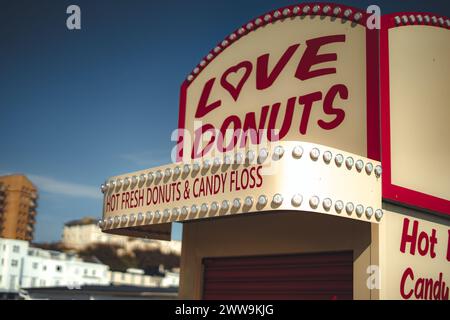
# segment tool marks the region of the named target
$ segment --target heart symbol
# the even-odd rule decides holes
[[[236,65],[231,67],[225,71],[221,78],[220,82],[223,88],[228,91],[236,102],[243,87],[245,83],[248,79],[252,70],[252,65],[250,61],[243,61]],[[241,69],[244,69],[240,80],[238,80]],[[227,79],[230,75],[233,79],[232,83]],[[234,85],[233,83],[238,83]]]

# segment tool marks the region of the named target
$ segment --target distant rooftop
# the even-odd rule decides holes
[[[24,288],[22,294],[32,299],[51,299],[64,300],[68,299],[73,300],[90,300],[94,299],[105,300],[105,299],[109,300],[118,299],[122,300],[129,299],[135,300],[148,299],[152,300],[155,299],[170,299],[170,300],[178,298],[178,287],[170,287],[166,288],[158,287],[148,287],[126,286],[122,285],[118,286],[112,285],[84,285],[76,290],[66,287],[51,287],[29,288]]]
[[[28,256],[38,257],[55,260],[72,260],[83,261],[78,256],[74,254],[68,253],[52,250],[40,249],[42,248],[29,247],[28,252]]]
[[[13,174],[9,174],[0,176],[0,184],[12,185],[14,186],[19,184],[20,185],[24,185],[32,189],[37,190],[37,188],[34,184],[26,175],[19,173],[15,173]]]
[[[97,220],[95,218],[91,217],[84,217],[82,218],[77,220],[73,220],[66,223],[65,222],[65,226],[71,227],[72,226],[79,226],[95,224],[97,223]]]

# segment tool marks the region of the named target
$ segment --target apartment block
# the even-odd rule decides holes
[[[0,176],[0,237],[5,238],[32,241],[34,234],[34,227],[36,220],[37,210],[36,212],[38,195],[36,186],[24,175],[17,174],[17,175]]]

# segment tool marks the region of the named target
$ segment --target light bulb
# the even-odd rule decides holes
[[[350,214],[353,212],[354,208],[354,207],[353,203],[349,202],[346,205],[346,211],[349,215]]]
[[[356,207],[355,211],[358,217],[359,217],[363,214],[364,210],[364,207],[362,205],[358,204]]]
[[[375,212],[375,216],[378,221],[382,219],[381,218],[383,217],[383,211],[381,209],[377,209]]]
[[[351,157],[347,157],[345,163],[348,170],[349,168],[349,170],[353,167],[354,161],[355,160]]]
[[[320,199],[316,196],[312,196],[309,201],[310,206],[315,209],[316,208],[318,207]]]
[[[281,146],[276,146],[274,150],[274,159],[277,160],[281,159],[284,154],[284,148]]]
[[[366,216],[369,220],[371,218],[373,214],[373,210],[372,207],[367,207],[365,211]]]
[[[365,166],[365,170],[368,175],[370,175],[373,170],[373,166],[372,163],[367,163]]]
[[[341,166],[344,160],[344,158],[342,154],[337,154],[335,157],[335,164],[339,167]]]
[[[310,156],[312,160],[316,161],[319,157],[320,156],[320,152],[319,149],[315,148],[313,148],[310,152]]]
[[[322,206],[323,204],[323,208],[327,211],[330,210],[330,209],[332,205],[332,200],[329,198],[325,198],[323,201]]]
[[[355,164],[355,166],[358,172],[362,172],[360,171],[362,170],[364,166],[364,162],[361,160],[357,160]]]
[[[261,205],[266,205],[267,203],[267,197],[264,195],[260,195],[258,198],[258,204]]]
[[[323,155],[323,161],[328,164],[328,162],[329,164],[332,158],[332,153],[329,151],[325,151]]]
[[[344,208],[344,204],[343,201],[339,200],[337,202],[336,200],[335,207],[336,212],[340,213],[343,209]]]
[[[293,206],[298,207],[300,206],[303,200],[303,199],[302,195],[301,195],[297,193],[298,194],[294,194],[291,201]]]
[[[300,159],[302,157],[303,153],[303,148],[300,146],[295,146],[293,149],[292,154],[293,158],[298,159]]]
[[[283,198],[281,194],[277,193],[273,196],[272,202],[276,205],[281,205],[283,201]]]

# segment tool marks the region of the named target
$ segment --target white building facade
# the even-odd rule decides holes
[[[130,268],[125,271],[127,272],[111,271],[108,272],[111,285],[127,285],[131,286],[154,287],[179,287],[179,278],[180,274],[178,269],[174,271],[170,271],[164,270],[161,265],[160,269],[160,273],[165,275],[163,276],[153,275],[155,276],[145,275],[143,270],[139,269]]]
[[[165,275],[164,278],[162,278],[160,285],[160,287],[179,287],[180,275],[179,271],[177,272],[169,271],[165,271]]]
[[[137,249],[144,250],[159,250],[164,254],[172,254],[181,255],[181,241],[163,241],[147,239],[132,238],[125,236],[115,235],[101,232],[101,230],[97,225],[97,219],[86,217],[79,220],[72,221],[65,224],[62,236],[62,244],[68,248],[71,248],[79,250],[95,244],[104,244],[117,245],[123,248],[127,253]]]
[[[0,238],[0,291],[17,292],[20,288],[39,287],[47,287],[60,286],[77,287],[90,284],[101,285],[109,285],[109,266],[99,263],[84,262],[75,255],[29,247],[29,243],[21,240],[4,239]]]
[[[144,274],[143,270],[138,270],[140,269],[134,270],[128,269],[127,272],[111,271],[108,272],[111,285],[117,285],[117,286],[121,285],[149,287],[160,287],[163,277],[146,275]]]
[[[74,221],[66,224],[64,227],[62,237],[62,244],[68,248],[72,248],[78,250],[83,249],[90,245],[100,243],[105,243],[113,245],[117,245],[124,247],[128,241],[128,237],[123,236],[113,235],[102,233],[96,224],[94,220],[89,219],[85,218],[78,221]]]
[[[82,261],[77,255],[31,247],[27,241],[7,239],[0,238],[0,292],[16,292],[23,288],[50,287],[67,287],[77,288],[83,285],[123,285],[149,287],[179,287],[179,272],[161,271],[164,276],[155,276],[145,275],[143,270],[137,269],[129,269],[125,272],[110,271],[108,265]]]

